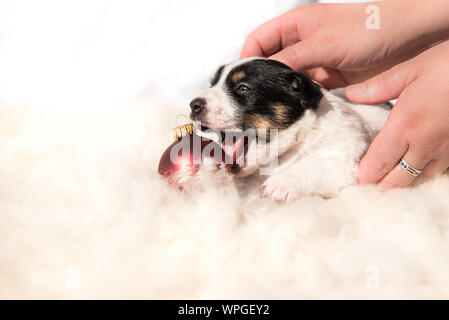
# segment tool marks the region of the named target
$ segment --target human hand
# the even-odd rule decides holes
[[[449,40],[430,49],[410,60],[400,64],[385,72],[365,82],[348,87],[346,91],[347,98],[355,102],[373,104],[399,98],[392,110],[384,127],[376,137],[359,165],[359,184],[379,183],[385,189],[408,186],[415,178],[396,164],[401,157],[415,168],[423,170],[422,176],[430,178],[445,171],[449,166]]]
[[[296,70],[310,69],[307,71],[315,81],[328,88],[342,87],[365,80],[397,64],[415,56],[436,42],[449,36],[449,2],[445,0],[434,0],[431,7],[426,2],[414,0],[392,1],[352,4],[318,4],[301,6],[258,27],[248,36],[242,49],[241,58],[252,56],[262,56],[281,61]],[[367,14],[365,9],[371,4],[378,6],[380,15],[380,30],[371,30],[366,27]]]

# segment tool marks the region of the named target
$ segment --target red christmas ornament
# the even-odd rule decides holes
[[[199,169],[205,157],[212,158],[218,167],[222,167],[226,169],[232,169],[232,165],[225,165],[225,163],[231,163],[234,161],[226,161],[227,157],[223,149],[220,145],[209,139],[200,136],[195,133],[193,124],[186,124],[173,129],[173,133],[175,140],[165,151],[160,159],[158,172],[168,180],[171,184],[181,185],[185,183],[195,176]]]

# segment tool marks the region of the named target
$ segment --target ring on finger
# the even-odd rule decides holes
[[[402,158],[400,158],[398,162],[398,165],[408,173],[413,176],[418,177],[422,172],[423,171],[416,168],[415,168],[409,164]]]

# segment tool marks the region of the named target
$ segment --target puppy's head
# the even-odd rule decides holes
[[[307,109],[316,109],[322,97],[320,87],[309,79],[305,74],[296,72],[280,62],[261,58],[249,58],[219,68],[211,81],[211,86],[197,94],[190,103],[192,120],[201,122],[204,127],[221,131],[237,129],[285,129],[298,120]]]

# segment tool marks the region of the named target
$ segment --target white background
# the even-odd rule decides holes
[[[54,105],[64,108],[90,108],[107,107],[112,104],[122,104],[145,98],[164,101],[184,108],[194,91],[205,85],[218,65],[237,59],[245,37],[255,27],[266,20],[276,16],[305,1],[290,0],[278,1],[247,1],[235,0],[221,1],[199,0],[173,1],[111,1],[107,0],[83,1],[42,1],[0,0],[0,99],[20,101],[28,105]]]

